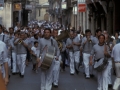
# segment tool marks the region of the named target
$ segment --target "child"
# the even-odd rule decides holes
[[[31,53],[31,57],[33,64],[33,70],[37,72],[35,73],[38,73],[37,68],[38,70],[38,64],[40,61],[39,56],[37,54],[38,42],[36,41],[35,40],[34,45],[31,49],[32,50]]]

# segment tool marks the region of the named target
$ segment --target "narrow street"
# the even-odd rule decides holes
[[[84,78],[84,75],[82,71],[82,67],[79,74],[80,75],[70,75],[69,72],[69,66],[68,68],[67,66],[66,71],[62,72],[60,72],[60,77],[59,86],[58,88],[54,88],[53,86],[52,90],[97,90],[97,81],[95,76],[95,78],[87,79]],[[32,71],[32,66],[30,63],[29,66],[26,67],[26,72],[24,78],[20,78],[19,75],[12,75],[10,79],[10,82],[7,88],[9,89],[7,90],[40,90],[40,71],[39,69],[39,73],[36,73]],[[109,90],[111,90],[110,88]]]

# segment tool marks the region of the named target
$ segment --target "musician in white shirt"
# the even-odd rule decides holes
[[[118,44],[116,44],[113,48],[111,56],[114,60],[115,68],[116,74],[116,78],[114,82],[113,89],[114,90],[120,90],[118,89],[120,85],[120,43]]]
[[[57,42],[55,42],[57,41],[52,38],[51,37],[51,29],[47,28],[44,30],[44,38],[40,39],[40,49],[41,59],[41,63],[44,59],[44,56],[47,49],[48,48],[51,46],[54,46],[55,48],[55,55],[53,55],[57,57],[53,60],[51,65],[49,69],[47,70],[45,70],[41,68],[41,88],[40,86],[41,89],[39,90],[51,90],[52,86],[53,77],[52,79],[53,75],[53,73],[54,65],[55,61],[60,60],[58,59],[60,54],[60,53]]]
[[[59,78],[60,66],[61,59],[61,55],[59,55],[59,59],[56,61],[54,63],[53,76],[53,83],[54,87],[58,87]],[[55,39],[58,35],[58,31],[59,30],[55,29],[53,31],[53,38]]]
[[[8,61],[7,56],[8,58],[7,50],[6,46],[4,42],[0,41],[0,73],[4,74],[3,75],[4,80],[6,85],[7,85],[9,81],[8,76],[8,63],[7,59]]]
[[[90,61],[90,65],[94,64],[93,63],[93,60],[92,62],[93,59],[93,55],[95,59],[95,61],[94,59],[95,64],[102,58],[106,57],[104,56],[110,57],[110,53],[108,48],[105,44],[104,41],[105,43],[105,36],[101,34],[100,36],[99,34],[98,40],[99,38],[99,43],[93,46],[93,48],[91,52]],[[97,71],[98,86],[97,90],[108,90],[108,77],[109,67],[109,63],[108,61],[108,65],[104,70],[99,72]]]

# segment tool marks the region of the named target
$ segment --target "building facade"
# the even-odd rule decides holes
[[[36,6],[36,20],[44,20],[49,21],[50,16],[48,12],[49,4],[48,0],[39,0],[39,4],[37,5]],[[46,18],[45,19],[45,17],[46,17]]]
[[[93,30],[97,30],[95,29],[100,28],[102,30],[107,30],[111,36],[112,35],[113,35],[115,31],[120,31],[120,24],[119,26],[120,20],[120,14],[118,8],[120,8],[119,4],[120,2],[119,0],[86,0],[86,3],[89,10],[89,20],[90,28]]]
[[[13,4],[6,1],[4,4],[4,7],[1,7],[0,12],[0,17],[1,21],[0,19],[0,24],[4,25],[6,28],[7,30],[8,28],[8,27],[12,26],[12,22],[14,22],[12,20],[13,16],[12,18],[13,14],[12,11],[13,7],[12,9],[13,5]]]
[[[51,17],[51,21],[57,22],[56,21],[62,22],[61,19],[62,18],[61,15],[61,4],[62,0],[48,0],[49,2],[49,6],[50,4],[49,8],[49,12]]]

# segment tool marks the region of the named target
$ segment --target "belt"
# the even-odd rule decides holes
[[[120,63],[120,61],[115,61],[115,63]]]

